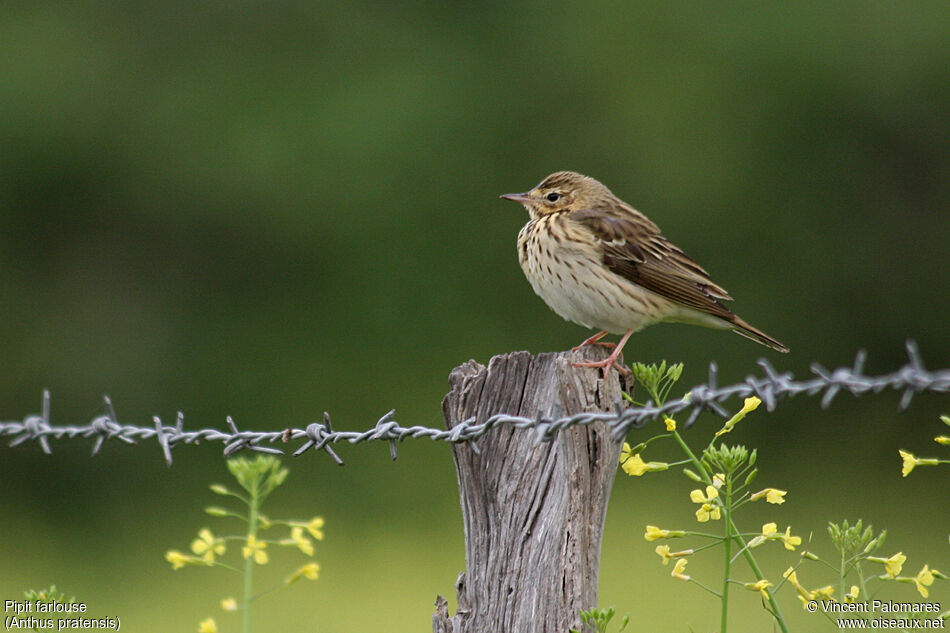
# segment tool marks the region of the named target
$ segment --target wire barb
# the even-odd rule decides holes
[[[339,466],[344,463],[331,445],[340,442],[354,444],[371,441],[389,442],[391,460],[397,457],[396,444],[407,438],[424,438],[456,444],[465,443],[477,454],[476,440],[501,425],[534,430],[537,441],[550,441],[561,429],[605,421],[613,438],[619,441],[632,429],[640,429],[652,420],[688,412],[683,428],[691,427],[702,412],[709,411],[725,419],[731,416],[722,403],[728,400],[758,396],[772,412],[780,400],[800,395],[819,396],[822,408],[830,406],[837,395],[844,391],[856,397],[889,389],[901,393],[898,408],[906,411],[915,395],[925,392],[950,394],[950,369],[926,370],[916,342],[908,341],[906,347],[909,362],[895,372],[878,376],[868,376],[863,373],[867,354],[863,349],[857,353],[852,366],[829,370],[816,362],[811,365],[812,377],[797,382],[791,373],[780,373],[766,360],[757,361],[764,375],[747,377],[743,382],[723,387],[718,386],[718,366],[711,362],[707,382],[693,387],[686,398],[670,401],[659,407],[650,402],[644,406],[625,408],[619,401],[612,413],[582,413],[564,418],[558,406],[553,409],[553,418],[544,417],[540,410],[535,418],[496,414],[482,421],[470,417],[448,430],[419,426],[403,427],[394,419],[395,410],[388,411],[369,429],[362,431],[335,431],[328,413],[324,413],[323,422],[313,422],[304,429],[287,428],[275,431],[240,431],[230,415],[225,419],[230,432],[216,429],[185,431],[182,412],[178,412],[175,427],[165,427],[158,416],[153,416],[153,426],[120,425],[110,397],[104,396],[106,414],[94,418],[87,426],[52,426],[50,420],[50,394],[44,389],[40,414],[27,415],[22,421],[0,422],[0,437],[13,436],[8,446],[15,447],[29,441],[36,441],[44,453],[52,454],[50,439],[93,437],[92,455],[98,454],[106,440],[117,439],[130,444],[140,439],[156,439],[167,464],[172,465],[172,450],[180,444],[196,444],[203,440],[223,443],[225,458],[243,450],[282,455],[281,449],[262,445],[301,440],[305,442],[292,453],[296,457],[310,450],[325,451]]]

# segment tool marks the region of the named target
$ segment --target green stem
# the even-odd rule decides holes
[[[846,574],[845,567],[846,562],[845,557],[845,551],[843,545],[840,550],[839,584],[839,593],[842,601],[844,600],[845,590],[845,578]]]
[[[731,478],[727,478],[725,488],[725,501],[723,511],[725,516],[724,527],[725,525],[724,546],[724,560],[723,585],[721,599],[721,618],[720,633],[726,633],[727,629],[728,600],[729,596],[729,582],[732,552],[732,545],[734,526],[732,525],[730,509],[731,497]]]
[[[860,562],[859,561],[856,565],[858,576],[859,583],[858,583],[860,594],[866,602],[870,596],[867,590],[866,581]],[[866,615],[865,620],[870,619]]]
[[[720,593],[702,583],[694,578],[690,578],[690,582],[698,586],[709,593],[716,597],[721,599],[722,597]]]
[[[699,474],[707,484],[711,483],[711,479],[702,464],[682,438],[678,431],[673,431],[671,434],[697,470]]]
[[[834,567],[834,566],[823,559],[819,558],[815,558],[814,561],[828,568],[828,569],[837,573],[841,573],[839,569]]]
[[[244,573],[243,604],[244,609],[243,618],[243,633],[250,633],[251,610],[250,605],[252,598],[252,586],[254,559],[254,552],[250,556],[245,559]],[[258,524],[259,496],[259,482],[255,480],[251,489],[248,501],[249,510],[248,519],[248,541],[253,538],[256,543],[256,537]]]
[[[788,633],[788,628],[778,604],[775,600],[770,590],[768,601],[774,617],[780,628],[783,633]],[[752,570],[756,580],[762,580],[764,577],[750,549],[745,548],[744,557]],[[728,520],[733,533],[738,533],[738,529],[732,522],[731,516]]]

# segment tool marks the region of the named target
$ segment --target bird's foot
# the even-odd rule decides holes
[[[586,345],[601,345],[611,349],[616,348],[616,344],[611,342],[600,342],[600,339],[607,335],[608,331],[600,331],[585,340],[577,346],[573,347],[571,351],[577,351]]]
[[[612,354],[602,361],[584,361],[572,363],[573,367],[601,368],[603,373],[603,378],[606,379],[611,368],[616,368],[621,375],[628,375],[632,371],[617,360],[619,356],[620,348],[616,348]]]
[[[606,379],[611,368],[616,367],[619,373],[623,375],[629,374],[631,370],[620,363],[618,359],[623,348],[633,331],[632,329],[627,331],[608,357],[601,361],[587,361],[572,363],[574,367],[602,368],[603,378]],[[606,335],[606,331],[602,331],[588,339],[578,347],[582,347],[583,345],[596,343],[599,339]]]

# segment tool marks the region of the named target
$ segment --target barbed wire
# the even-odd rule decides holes
[[[564,428],[602,421],[607,424],[614,438],[620,440],[631,428],[640,428],[651,420],[689,411],[684,427],[690,427],[705,409],[725,419],[731,416],[721,403],[733,398],[759,397],[771,412],[779,400],[800,395],[821,396],[821,406],[826,409],[840,392],[845,391],[855,396],[890,390],[902,392],[898,408],[905,411],[916,394],[924,392],[950,393],[950,369],[926,370],[914,341],[907,341],[908,363],[896,371],[878,376],[863,375],[866,352],[859,351],[852,366],[829,370],[816,363],[811,365],[812,378],[797,382],[791,373],[780,373],[765,359],[758,360],[763,376],[749,376],[742,382],[723,387],[718,387],[718,366],[711,362],[707,382],[693,387],[685,398],[656,406],[649,401],[645,406],[625,408],[619,402],[615,413],[583,413],[551,419],[540,415],[534,418],[497,414],[482,422],[470,417],[449,430],[417,426],[403,427],[394,418],[395,410],[391,410],[381,417],[372,428],[361,431],[334,431],[328,412],[324,414],[322,422],[312,422],[302,429],[288,428],[281,431],[240,431],[230,415],[226,419],[230,432],[217,429],[184,430],[184,413],[178,412],[175,426],[167,426],[155,415],[151,427],[119,424],[109,396],[103,397],[107,412],[83,426],[53,426],[50,421],[50,393],[44,390],[41,414],[27,415],[22,421],[0,422],[0,436],[14,436],[9,445],[13,447],[35,440],[46,454],[52,453],[50,439],[93,438],[92,455],[97,454],[106,440],[117,439],[130,444],[139,440],[156,439],[169,466],[172,462],[172,449],[181,444],[197,444],[203,441],[223,443],[226,458],[242,450],[284,455],[281,449],[265,445],[303,440],[303,444],[292,453],[296,457],[308,451],[325,451],[339,466],[344,463],[330,445],[342,442],[353,444],[374,441],[389,441],[391,459],[397,459],[396,443],[407,438],[423,438],[454,443],[467,443],[477,452],[477,440],[495,427],[506,425],[521,429],[534,428],[538,441],[548,441]]]

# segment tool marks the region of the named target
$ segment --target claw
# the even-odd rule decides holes
[[[606,378],[611,368],[615,367],[621,374],[625,375],[629,374],[631,370],[616,360],[609,357],[602,361],[588,361],[571,363],[573,367],[602,368],[603,376],[606,380]]]
[[[601,331],[584,340],[584,341],[577,346],[573,347],[571,351],[577,351],[586,345],[599,344],[611,348],[616,347],[616,344],[608,342],[597,342],[609,333],[606,331]]]
[[[611,354],[605,359],[601,361],[587,361],[572,363],[573,366],[578,367],[601,368],[603,373],[603,377],[605,380],[611,368],[616,367],[619,373],[626,375],[630,373],[630,369],[624,366],[617,360],[623,348],[633,331],[629,329],[621,339],[619,343],[615,345]],[[575,351],[584,345],[597,343],[599,339],[606,335],[606,331],[602,331],[586,340],[580,345],[571,351]]]

